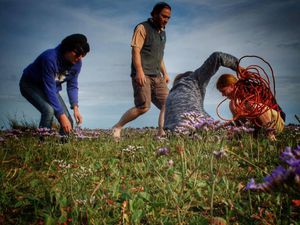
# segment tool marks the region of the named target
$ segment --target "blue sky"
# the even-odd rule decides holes
[[[130,71],[131,54],[130,43],[133,30],[136,24],[143,21],[149,17],[152,8],[156,1],[148,0],[130,0],[126,1],[104,0],[88,0],[84,1],[74,0],[0,0],[0,29],[1,33],[0,50],[0,127],[6,128],[7,118],[13,118],[39,123],[39,113],[20,95],[18,85],[23,69],[37,57],[44,50],[55,47],[65,36],[74,33],[82,33],[87,36],[92,50],[83,60],[83,67],[79,79],[79,90],[80,110],[84,118],[83,127],[94,128],[109,128],[115,124],[126,110],[133,106],[132,88],[129,75]],[[229,53],[239,58],[245,55],[257,55],[264,58],[272,65],[276,80],[276,96],[279,103],[287,114],[287,122],[296,124],[295,114],[300,115],[299,97],[300,93],[300,79],[298,78],[300,69],[300,0],[292,0],[177,0],[168,2],[172,7],[172,16],[167,27],[167,41],[164,58],[167,69],[172,80],[176,74],[197,69],[212,52],[221,51]],[[218,103],[223,99],[215,87],[216,78],[224,72],[232,72],[222,68],[211,80],[206,92],[205,108],[217,120],[215,109]],[[151,111],[127,125],[134,127],[157,126],[158,111],[153,105]],[[221,109],[222,115],[230,118],[226,103]],[[241,65],[247,66],[251,61]],[[66,94],[62,91],[62,95],[66,98]]]

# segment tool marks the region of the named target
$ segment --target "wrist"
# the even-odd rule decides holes
[[[79,107],[77,104],[73,104],[72,107],[72,108],[74,111],[78,111]]]
[[[141,71],[137,71],[137,74],[135,74],[139,77],[145,76],[144,75],[144,73],[142,69]]]
[[[60,122],[64,121],[67,117],[65,113],[64,113],[60,115],[59,114],[58,119]]]

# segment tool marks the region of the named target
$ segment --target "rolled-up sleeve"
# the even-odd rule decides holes
[[[140,24],[135,28],[132,38],[131,43],[131,47],[136,47],[141,49],[143,46],[145,41],[146,35],[146,31],[144,25]]]

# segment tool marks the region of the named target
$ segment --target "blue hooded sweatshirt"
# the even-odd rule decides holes
[[[56,117],[58,117],[64,113],[63,107],[60,103],[57,95],[62,89],[62,83],[67,82],[67,92],[71,108],[78,104],[78,76],[82,66],[82,62],[80,61],[74,65],[64,59],[64,58],[60,51],[60,45],[53,49],[49,49],[45,51],[38,56],[33,63],[26,67],[23,72],[22,78],[26,80],[26,81],[42,88],[48,100],[49,104],[53,107]]]

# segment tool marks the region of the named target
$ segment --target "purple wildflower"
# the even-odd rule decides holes
[[[292,148],[290,147],[286,147],[284,152],[282,152],[280,159],[284,161],[285,161],[285,159],[292,157],[294,157],[294,154],[292,152]]]
[[[294,155],[297,157],[295,158],[300,158],[300,145],[296,145],[298,146],[294,149]]]
[[[298,145],[295,149],[289,148],[291,147],[286,147],[284,153],[283,151],[280,157],[281,160],[286,163],[290,166],[294,168],[296,168],[300,167],[300,151]]]
[[[157,156],[168,155],[169,153],[169,149],[165,147],[161,148],[159,148],[156,153]]]
[[[0,137],[0,142],[4,142],[6,140],[2,137]]]
[[[299,167],[300,167],[300,159],[289,158],[291,159],[287,159],[285,162],[292,167],[296,168]]]
[[[249,190],[253,190],[257,189],[257,186],[254,179],[252,177],[246,186],[246,188],[244,189]]]
[[[85,136],[80,126],[76,126],[74,130],[76,132],[74,132],[76,137],[79,139],[85,139],[90,137],[86,136]]]
[[[274,170],[272,171],[270,175],[266,176],[263,180],[265,181],[263,182],[270,183],[279,183],[283,181],[287,172],[287,171],[284,167],[280,166],[279,166]]]
[[[284,166],[279,166],[274,170],[272,171],[270,175],[266,176],[263,180],[264,182],[260,184],[255,184],[253,177],[246,186],[246,190],[258,190],[267,191],[279,186],[286,184],[289,186],[293,183],[299,187],[300,187],[300,165],[299,148],[299,144],[295,149],[289,148],[291,147],[286,147],[284,153],[283,151],[280,157],[280,158],[283,162],[287,164],[287,168],[283,167]]]
[[[300,176],[300,167],[297,167],[295,170],[295,174],[299,176]]]

